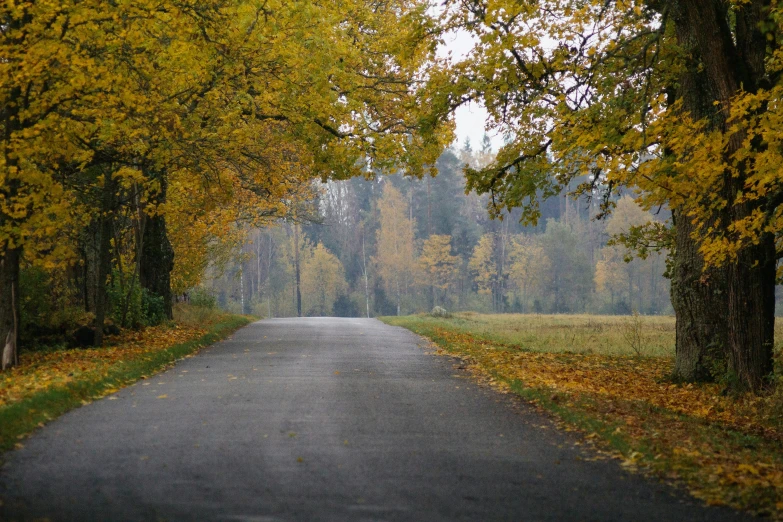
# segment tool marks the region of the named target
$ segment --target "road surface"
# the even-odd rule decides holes
[[[167,371],[65,415],[26,440],[23,449],[9,453],[0,473],[1,519],[100,520],[353,521],[526,520],[619,520],[741,520],[747,517],[726,509],[706,508],[667,487],[624,471],[613,461],[592,461],[575,443],[576,437],[545,427],[549,421],[520,402],[474,383],[455,369],[453,360],[428,354],[427,342],[405,330],[364,319],[269,319],[251,325]]]

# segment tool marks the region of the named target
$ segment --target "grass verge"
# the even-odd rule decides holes
[[[176,361],[226,337],[241,327],[250,323],[252,319],[242,316],[221,316],[205,329],[182,329],[172,326],[149,329],[150,342],[145,342],[145,333],[135,334],[132,340],[121,339],[115,346],[89,350],[63,350],[46,354],[34,354],[28,362],[23,359],[17,374],[6,378],[4,387],[9,388],[18,380],[34,383],[21,392],[4,396],[0,411],[0,453],[13,448],[25,437],[39,427],[70,410],[114,392],[140,379],[162,371]],[[97,366],[94,359],[86,360],[91,355],[100,355],[104,360]],[[66,366],[65,375],[58,370]]]
[[[620,458],[624,467],[651,473],[660,478],[683,485],[696,497],[710,504],[722,504],[783,520],[783,427],[774,396],[725,397],[717,385],[676,385],[667,379],[673,368],[673,357],[647,357],[554,350],[549,346],[537,352],[535,338],[520,345],[512,342],[503,333],[482,327],[471,330],[462,317],[452,321],[421,316],[381,318],[389,324],[405,327],[431,340],[439,347],[437,352],[459,357],[470,370],[496,387],[516,394],[553,415],[563,429],[581,431],[595,446],[599,454]],[[567,330],[569,326],[562,316],[558,328]]]

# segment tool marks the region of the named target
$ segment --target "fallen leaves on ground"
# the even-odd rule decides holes
[[[60,387],[74,381],[98,379],[125,361],[141,357],[199,337],[205,334],[206,330],[192,326],[171,326],[163,325],[138,331],[126,331],[113,340],[112,345],[98,348],[78,349],[66,349],[38,352],[29,352],[20,354],[20,364],[2,375],[0,382],[0,407],[16,402],[39,392],[55,387]]]
[[[625,447],[618,453],[626,467],[652,470],[662,477],[684,482],[694,495],[710,504],[726,504],[783,519],[783,430],[772,401],[779,400],[771,396],[726,396],[718,385],[674,384],[667,378],[673,371],[673,359],[668,357],[641,357],[523,351],[516,347],[433,326],[428,332],[417,332],[428,336],[446,351],[463,358],[463,365],[485,377],[489,384],[505,389],[517,382],[527,389],[539,391],[537,402],[548,409],[562,412],[564,408],[599,421],[607,429],[599,435],[588,432],[588,437],[621,440],[613,447]]]

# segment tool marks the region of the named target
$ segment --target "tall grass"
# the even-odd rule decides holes
[[[672,316],[638,316],[639,328],[635,349],[627,338],[628,316],[509,314],[483,314],[464,312],[457,313],[450,319],[442,319],[424,315],[405,318],[406,324],[418,323],[422,326],[443,327],[495,342],[511,345],[525,350],[560,353],[564,352],[611,355],[637,355],[637,348],[641,355],[666,357],[674,355],[675,335],[675,322]],[[391,324],[397,324],[394,317],[383,318]]]

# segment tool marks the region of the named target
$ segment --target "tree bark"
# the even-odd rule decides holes
[[[699,367],[712,346],[724,345],[728,376],[738,388],[758,391],[772,371],[772,351],[774,336],[775,244],[772,235],[764,234],[757,244],[742,247],[737,256],[727,267],[707,271],[700,278],[707,288],[693,286],[682,267],[698,270],[702,265],[694,230],[687,217],[681,215],[677,222],[677,248],[672,296],[678,321],[678,371],[685,377],[699,375]],[[734,96],[742,90],[753,94],[764,81],[764,61],[767,43],[759,25],[763,15],[763,1],[753,0],[737,10],[733,33],[728,19],[727,4],[716,0],[686,0],[675,4],[675,26],[679,43],[691,56],[678,93],[685,110],[696,120],[707,118],[710,129],[730,134],[724,158],[728,164],[745,139],[742,130],[730,129],[726,117]],[[739,164],[735,172],[725,171],[721,193],[727,204],[715,215],[726,231],[729,224],[752,215],[755,211],[764,210],[764,202],[742,202],[737,197],[745,188],[746,173],[751,165]],[[694,333],[687,334],[689,306],[696,306],[701,320],[693,322]]]
[[[730,376],[736,379],[738,388],[757,391],[769,384],[768,379],[773,373],[773,361],[775,288],[776,270],[774,237],[770,234],[766,234],[758,245],[743,249],[739,254],[737,261],[729,266],[728,309],[729,337],[728,335]]]
[[[294,250],[295,256],[295,293],[296,301],[297,317],[302,317],[301,294],[300,283],[301,279],[300,268],[300,250],[298,224],[294,222],[294,240],[295,246]]]
[[[728,346],[728,273],[726,268],[715,268],[705,273],[705,262],[699,250],[700,244],[694,237],[696,230],[684,208],[676,208],[671,212],[675,229],[675,241],[672,258],[670,295],[676,318],[676,350],[674,378],[685,382],[712,381],[721,373],[725,371]],[[676,98],[682,102],[684,111],[695,120],[710,118],[714,122],[715,114],[714,95],[701,68],[701,63],[697,41],[683,7],[676,15],[677,36],[681,46],[692,51],[680,80]]]
[[[95,323],[94,346],[101,346],[103,341],[103,330],[108,304],[107,280],[111,269],[111,240],[113,233],[113,224],[115,204],[116,181],[113,177],[113,172],[108,170],[104,173],[105,179],[102,191],[100,221],[100,235],[97,272],[98,274],[96,291],[95,314]]]
[[[689,382],[702,381],[712,381],[718,372],[725,367],[725,351],[728,345],[728,324],[726,320],[728,312],[726,268],[714,269],[704,274],[704,261],[696,241],[692,238],[693,226],[687,217],[681,215],[681,211],[675,210],[673,214],[675,221],[675,247],[673,253],[673,260],[671,284],[671,301],[676,315],[676,350],[674,375],[676,379]]]
[[[143,227],[142,250],[140,266],[140,280],[142,287],[155,295],[163,298],[164,314],[169,319],[173,318],[171,282],[171,273],[174,267],[174,251],[168,237],[165,215],[156,212],[153,216],[145,215],[145,222]],[[165,203],[167,190],[165,175],[160,175],[160,190],[149,202],[155,206]]]
[[[20,247],[8,243],[16,238],[11,238],[0,244],[0,367],[4,370],[18,364],[19,315],[20,309],[19,284],[20,261],[22,252]],[[19,113],[22,102],[22,90],[17,86],[13,86],[8,96],[10,103],[0,109],[3,118],[2,125],[3,152],[5,169],[3,173],[4,183],[0,185],[0,196],[7,204],[17,198],[22,183],[17,175],[10,175],[19,165],[18,158],[10,146],[15,134],[21,127]],[[14,218],[0,211],[0,227],[5,228],[14,224]],[[15,30],[23,20],[11,20],[11,25]]]
[[[18,364],[19,308],[19,263],[21,253],[19,249],[11,249],[5,248],[0,257],[0,308],[0,342],[2,342],[2,371]]]

